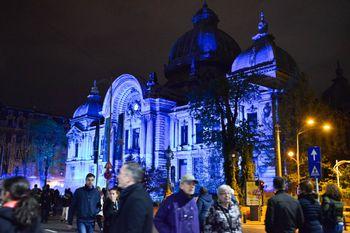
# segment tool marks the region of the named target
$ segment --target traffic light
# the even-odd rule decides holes
[[[259,188],[262,192],[264,189],[264,181],[260,180],[259,181]]]
[[[259,190],[263,191],[264,189],[264,181],[257,179],[259,180],[255,180],[255,185],[258,186]]]

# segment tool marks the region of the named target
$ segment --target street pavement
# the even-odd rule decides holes
[[[74,222],[73,227],[73,229],[72,230],[68,230],[67,225],[59,220],[59,217],[53,217],[51,216],[47,224],[43,224],[42,226],[44,229],[46,233],[69,233],[76,232],[76,226]],[[246,233],[261,233],[265,232],[262,223],[256,222],[252,222],[243,225],[243,232]],[[98,233],[97,226],[95,226],[95,233]],[[153,233],[157,233],[158,232],[154,229]]]
[[[76,228],[74,223],[73,228],[74,229],[70,230],[69,231],[66,224],[61,222],[58,217],[50,217],[48,223],[42,225],[46,233],[69,233],[76,232]],[[243,232],[246,233],[261,233],[265,232],[263,223],[259,222],[249,222],[245,224],[243,224]],[[97,226],[95,226],[95,233],[99,233],[99,231],[97,231]],[[350,231],[344,231],[344,233],[350,233]],[[158,232],[154,229],[153,233],[157,233]]]

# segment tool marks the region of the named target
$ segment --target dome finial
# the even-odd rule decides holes
[[[209,7],[208,6],[207,2],[208,1],[204,0],[203,1],[202,7],[205,8]]]
[[[261,11],[260,14],[260,20],[258,24],[258,34],[256,35],[251,39],[256,40],[257,40],[264,37],[268,35],[268,24],[265,20],[265,16],[263,11]]]
[[[338,59],[337,61],[337,65],[336,72],[337,78],[343,78],[343,70],[340,65],[340,61]]]
[[[91,94],[98,95],[99,93],[97,85],[97,81],[95,80],[94,79],[93,86],[91,89]]]
[[[264,12],[262,10],[260,13],[260,21],[258,25],[258,30],[260,34],[267,33],[268,33],[268,25],[266,21],[265,20]]]

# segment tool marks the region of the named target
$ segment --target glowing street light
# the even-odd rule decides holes
[[[292,158],[294,156],[294,152],[292,151],[288,151],[287,155]]]
[[[323,130],[327,132],[331,130],[332,128],[330,124],[328,123],[324,123],[322,126]]]
[[[294,157],[295,153],[292,151],[288,151],[287,154],[290,158],[290,159],[294,160],[297,164],[297,168],[299,166],[298,163],[298,162]]]
[[[314,126],[316,122],[315,122],[314,118],[309,117],[306,121],[306,124],[309,126]]]

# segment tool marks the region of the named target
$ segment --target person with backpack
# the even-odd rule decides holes
[[[322,218],[321,207],[317,199],[317,195],[314,191],[314,187],[311,181],[310,180],[306,180],[302,182],[301,182],[299,186],[300,188],[300,193],[298,197],[303,213],[304,217],[304,222],[300,228],[298,233],[323,233],[323,231],[321,223]]]
[[[17,232],[26,233],[43,233],[43,230],[41,229],[39,215],[39,205],[35,198],[30,195],[30,185],[28,181],[23,177],[12,177],[3,181],[3,188],[1,196],[1,200],[3,201],[3,205],[0,209],[0,233],[13,233]]]
[[[322,204],[322,221],[324,232],[325,233],[342,233],[344,228],[343,213],[343,209],[344,205],[341,201],[342,196],[340,191],[338,187],[334,184],[327,184],[325,194],[323,195]]]
[[[208,215],[209,210],[213,203],[213,201],[212,197],[208,192],[208,191],[205,187],[201,187],[199,191],[200,193],[200,194],[197,201],[197,206],[198,210],[200,227],[200,231],[203,232],[205,223],[205,220]]]

